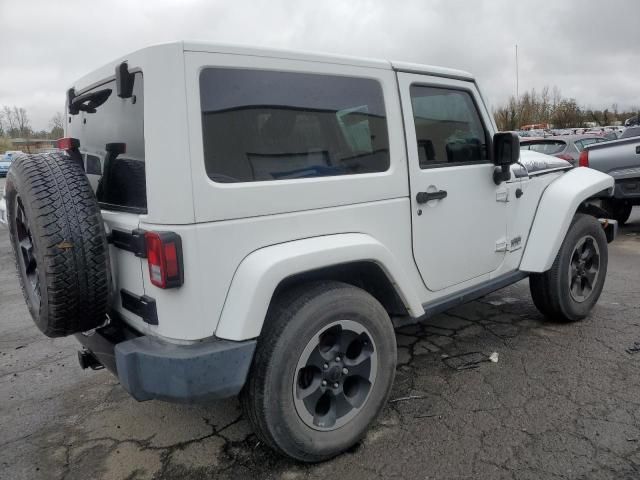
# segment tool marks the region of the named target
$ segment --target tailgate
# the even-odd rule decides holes
[[[115,77],[108,78],[84,90],[71,89],[68,94],[67,107],[69,118],[65,135],[72,138],[77,146],[76,158],[81,162],[99,203],[107,234],[114,240],[114,232],[119,233],[119,239],[131,238],[131,233],[140,225],[140,215],[147,214],[146,169],[144,127],[144,84],[141,70],[127,73],[132,88],[126,91],[117,85]],[[119,242],[117,246],[110,240],[110,254],[112,285],[110,302],[113,309],[128,323],[139,331],[149,331],[149,326],[139,314],[141,309],[123,307],[123,299],[139,298],[144,295],[143,260]]]
[[[132,252],[118,247],[111,242],[109,252],[110,256],[112,280],[111,299],[111,307],[128,323],[137,330],[143,332],[148,330],[149,325],[139,316],[124,308],[122,304],[122,295],[128,293],[140,298],[145,294],[143,278],[143,259],[137,256]],[[139,216],[135,214],[101,210],[107,234],[111,235],[115,231],[128,235],[139,227]]]

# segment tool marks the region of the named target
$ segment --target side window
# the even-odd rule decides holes
[[[410,91],[419,158],[420,168],[426,168],[484,161],[488,160],[487,135],[471,95],[467,91],[435,87],[412,85]]]
[[[388,170],[390,164],[388,135],[382,88],[376,80],[361,78],[288,72],[222,68],[207,68],[200,73],[200,86],[204,155],[207,175],[214,181],[227,183],[263,181],[382,172]]]

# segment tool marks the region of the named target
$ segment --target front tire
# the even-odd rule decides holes
[[[388,314],[376,299],[363,290],[347,284],[336,282],[317,282],[293,289],[278,296],[270,308],[254,358],[248,382],[241,394],[242,406],[258,437],[273,449],[300,461],[315,462],[328,459],[346,450],[363,437],[386,403],[392,386],[396,363],[395,334]]]
[[[531,274],[529,279],[532,298],[538,310],[550,320],[560,322],[568,322],[580,320],[587,316],[597,301],[603,289],[608,265],[608,250],[606,237],[600,224],[595,218],[584,214],[576,214],[550,270],[542,273]]]

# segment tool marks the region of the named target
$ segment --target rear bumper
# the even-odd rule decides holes
[[[640,204],[640,176],[639,178],[627,179],[616,179],[614,190],[614,198],[621,200],[625,200],[629,201],[635,205]]]
[[[89,336],[80,333],[75,337],[96,357],[99,362],[115,374],[124,388],[138,401],[157,399],[181,403],[194,403],[233,396],[239,393],[246,380],[256,344],[255,340],[237,342],[217,339],[190,345],[181,345],[164,342],[148,336],[142,336],[123,324],[112,324],[97,331]]]

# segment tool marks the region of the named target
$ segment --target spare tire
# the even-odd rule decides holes
[[[81,165],[61,152],[35,155],[22,155],[13,161],[5,186],[9,232],[21,287],[30,313],[38,328],[48,337],[59,337],[93,329],[105,323],[110,293],[110,273],[107,240],[98,203]]]

